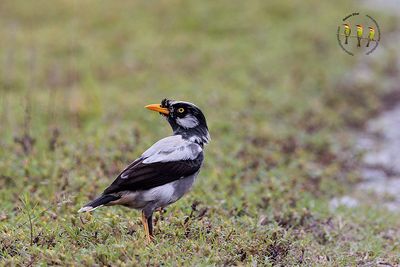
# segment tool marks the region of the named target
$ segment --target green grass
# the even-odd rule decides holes
[[[399,215],[364,206],[353,209],[329,210],[329,200],[333,197],[348,192],[358,177],[357,169],[358,159],[350,153],[349,128],[360,125],[380,107],[380,92],[372,86],[352,87],[341,82],[355,61],[338,48],[335,34],[338,21],[355,5],[346,1],[312,1],[308,4],[298,1],[282,0],[278,2],[256,1],[118,1],[1,1],[0,6],[0,60],[3,74],[0,80],[1,109],[0,114],[0,265],[17,265],[178,265],[325,265],[339,266],[359,265],[383,261],[399,265]],[[121,169],[157,140],[171,133],[169,127],[159,116],[144,109],[144,105],[160,101],[166,97],[194,102],[205,112],[213,141],[206,149],[205,164],[191,193],[156,216],[155,243],[146,244],[138,212],[119,207],[102,208],[91,214],[77,214],[78,209],[108,186]],[[26,142],[26,152],[15,138]]]

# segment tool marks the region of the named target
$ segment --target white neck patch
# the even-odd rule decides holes
[[[184,128],[188,129],[189,128],[193,128],[199,125],[199,121],[193,116],[189,115],[182,118],[176,118],[176,122],[181,126]]]
[[[192,142],[203,143],[208,144],[211,138],[210,139],[210,135],[208,131],[207,130],[207,135],[205,136],[197,136],[195,135],[190,137],[189,140]]]

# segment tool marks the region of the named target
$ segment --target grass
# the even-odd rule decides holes
[[[380,109],[381,92],[373,86],[347,86],[342,80],[356,61],[338,48],[335,34],[337,23],[355,4],[348,1],[311,1],[308,5],[298,1],[282,0],[278,2],[254,1],[229,1],[207,2],[195,1],[127,2],[70,1],[48,2],[4,1],[0,2],[2,77],[0,81],[1,107],[0,160],[0,261],[1,265],[165,265],[169,266],[184,265],[330,265],[334,266],[374,264],[380,261],[399,265],[399,215],[362,205],[356,208],[329,209],[329,199],[352,190],[351,186],[359,177],[357,166],[359,158],[351,153],[350,131]],[[91,214],[76,214],[79,208],[109,185],[121,169],[157,140],[171,133],[169,127],[160,117],[142,108],[147,104],[161,101],[165,97],[192,101],[204,110],[213,140],[206,150],[206,162],[191,193],[156,216],[155,243],[146,244],[138,212],[119,207],[102,208]]]

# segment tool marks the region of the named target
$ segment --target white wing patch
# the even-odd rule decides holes
[[[181,135],[173,135],[160,140],[142,154],[142,158],[145,158],[143,162],[144,163],[167,162],[185,160],[191,160],[196,159],[201,152],[202,152],[202,148],[197,144],[184,139],[183,139]]]
[[[129,172],[122,172],[121,177],[123,179],[125,179],[129,177]]]

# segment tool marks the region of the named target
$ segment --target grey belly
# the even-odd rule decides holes
[[[138,209],[142,209],[149,205],[153,206],[155,208],[165,207],[173,203],[182,197],[186,193],[190,190],[198,174],[198,172],[190,176],[185,177],[167,184],[153,188],[148,190],[132,191],[127,191],[121,192],[121,198],[118,200],[110,204],[122,205],[133,208]]]

